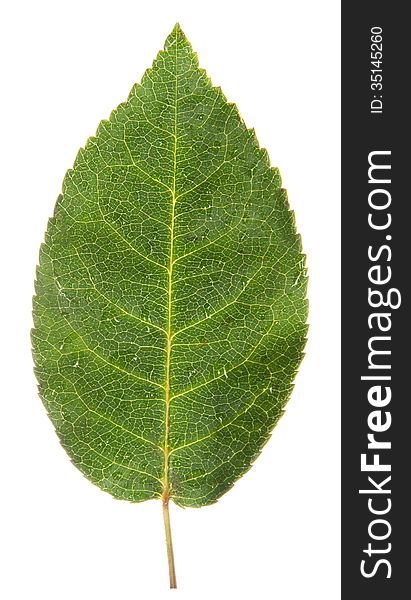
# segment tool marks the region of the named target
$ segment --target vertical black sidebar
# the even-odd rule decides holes
[[[396,2],[363,0],[342,2],[342,598],[369,600],[411,598],[411,580],[410,539],[411,505],[409,493],[411,478],[411,326],[410,322],[411,236],[411,200],[409,188],[411,184],[411,138],[410,115],[411,108],[410,61],[411,28],[407,15],[409,7],[406,2]]]

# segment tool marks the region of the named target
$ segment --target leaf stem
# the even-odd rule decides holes
[[[175,568],[173,547],[171,530],[169,510],[169,499],[168,494],[165,493],[163,496],[163,515],[165,531],[167,552],[169,569],[170,589],[174,589],[178,587],[177,586]]]

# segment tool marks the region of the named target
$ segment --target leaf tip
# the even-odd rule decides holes
[[[173,32],[175,32],[177,36],[177,34],[180,34],[184,36],[184,34],[182,30],[181,26],[179,22],[176,22],[175,27],[174,25]]]
[[[188,42],[187,38],[183,31],[179,22],[178,22],[174,25],[173,29],[167,38],[164,45],[164,48],[167,49],[169,48],[176,43],[184,41]]]

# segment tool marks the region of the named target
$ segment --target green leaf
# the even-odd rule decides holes
[[[71,460],[91,481],[115,497],[135,502],[156,498],[170,499],[182,506],[202,506],[215,502],[249,469],[282,414],[302,355],[306,332],[306,277],[301,244],[277,168],[270,167],[267,153],[258,146],[254,131],[246,128],[235,105],[228,103],[221,90],[213,87],[178,24],[140,83],[134,86],[126,102],[117,107],[78,154],[73,169],[68,171],[41,249],[34,303],[33,351],[41,398]]]

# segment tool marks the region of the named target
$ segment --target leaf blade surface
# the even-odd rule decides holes
[[[34,304],[33,348],[40,393],[62,443],[74,463],[88,478],[115,497],[137,502],[165,494],[182,506],[200,506],[214,502],[250,467],[282,413],[304,348],[306,329],[306,275],[300,241],[278,170],[270,167],[267,153],[259,148],[254,132],[247,129],[237,110],[207,78],[181,29],[177,25],[139,86],[134,86],[127,101],[117,108],[78,154],[74,167],[67,174],[41,249]]]

